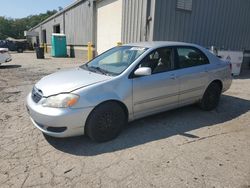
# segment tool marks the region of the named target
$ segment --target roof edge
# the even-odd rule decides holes
[[[67,6],[62,10],[51,16],[37,25],[28,30],[31,31],[39,27],[43,24],[47,23],[48,22],[54,18],[62,14],[78,5],[88,0],[77,0],[77,1],[73,3],[68,6]]]

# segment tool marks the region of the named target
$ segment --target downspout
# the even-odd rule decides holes
[[[150,32],[150,22],[152,19],[150,15],[151,5],[151,0],[147,0],[146,9],[146,13],[145,17],[146,21],[144,32],[144,40],[147,41],[148,41],[149,36],[148,36]]]
[[[146,23],[146,27],[145,40],[148,41],[153,41],[154,23],[155,7],[156,0],[148,0],[147,10]]]
[[[65,12],[63,12],[63,34],[67,33],[65,31],[66,27],[65,22]]]
[[[92,43],[95,48],[96,51],[97,36],[97,1],[95,0],[92,1],[92,5],[91,9],[92,13],[91,12],[92,16],[92,21],[91,19],[92,27]]]

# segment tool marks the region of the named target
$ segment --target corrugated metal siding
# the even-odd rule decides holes
[[[53,27],[56,25],[60,24],[60,29],[62,33],[63,31],[63,27],[64,29],[63,23],[64,25],[63,18],[63,14],[59,15],[58,17],[56,17],[53,19],[47,22],[42,25],[41,25],[40,29],[39,33],[40,31],[39,39],[40,37],[40,41],[42,44],[42,38],[41,34],[42,36],[41,32],[42,30],[46,29],[46,32],[47,44],[49,44],[50,46],[51,42],[51,38],[53,31]]]
[[[84,1],[81,2],[83,3],[79,3],[75,6],[56,16],[42,24],[32,29],[39,32],[39,35],[40,43],[42,43],[42,30],[46,29],[47,40],[47,44],[50,45],[51,43],[51,38],[53,31],[53,26],[60,24],[61,34],[63,31],[66,35],[67,39],[67,44],[70,45],[82,45],[80,46],[86,45],[90,41],[94,42],[93,21],[93,13],[94,7],[93,2]]]
[[[32,30],[39,33],[39,39],[40,37],[40,33],[41,35],[40,31],[40,27],[37,27]],[[31,39],[32,43],[33,44],[37,42],[36,39],[36,37],[32,37]]]
[[[134,42],[145,41],[146,27],[147,7],[148,1],[146,0],[123,0],[123,11],[122,30],[122,42],[125,43]]]
[[[87,43],[91,41],[93,42],[93,5],[92,3],[89,7],[88,1],[84,1],[86,2],[82,3],[75,7],[65,12],[65,31],[67,38],[67,42],[68,44],[77,45],[87,45]]]
[[[185,11],[176,9],[176,0],[156,0],[155,9],[153,39],[156,40],[167,40],[191,42],[199,44],[207,47],[213,45],[222,48],[234,50],[250,49],[250,26],[249,22],[250,18],[250,0],[193,0],[192,11]]]

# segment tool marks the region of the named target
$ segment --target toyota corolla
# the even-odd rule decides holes
[[[89,62],[77,68],[59,72],[50,75],[43,78],[33,87],[32,91],[27,98],[27,109],[34,125],[45,134],[55,137],[68,137],[86,134],[94,141],[101,142],[110,140],[118,136],[127,122],[150,115],[183,106],[196,103],[204,110],[213,110],[218,104],[220,99],[221,93],[229,89],[232,81],[231,74],[231,66],[229,63],[222,61],[203,47],[194,44],[175,42],[148,42],[144,43],[129,44],[112,48]]]

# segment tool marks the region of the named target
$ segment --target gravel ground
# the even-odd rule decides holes
[[[44,60],[35,60],[35,54],[30,52],[22,54],[12,54],[14,60],[8,64],[0,67],[0,187],[108,187],[215,187],[250,188],[250,72],[246,72],[243,76],[235,79],[230,90],[223,94],[219,107],[215,111],[205,112],[194,106],[190,106],[152,116],[130,123],[119,137],[112,141],[100,144],[94,143],[84,136],[65,139],[57,139],[44,136],[41,132],[32,125],[25,108],[25,98],[35,82],[47,74],[70,67],[75,67],[81,65],[81,60],[62,58],[58,59],[48,58]]]

